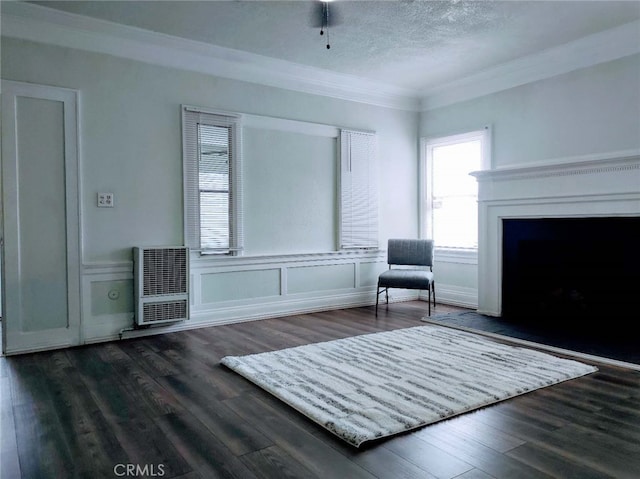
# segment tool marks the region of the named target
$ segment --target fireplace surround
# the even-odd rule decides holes
[[[478,312],[493,316],[503,316],[503,242],[505,223],[514,220],[569,219],[581,219],[630,218],[637,223],[640,213],[640,149],[577,157],[528,165],[497,168],[473,173],[479,184],[478,295]],[[615,246],[613,242],[601,237],[600,244],[603,249],[590,263],[594,273],[606,261],[607,255]],[[560,255],[567,246],[561,244],[553,254]],[[506,313],[510,314],[511,305],[508,298]],[[635,234],[636,243],[640,243],[636,230],[628,234]],[[579,297],[579,291],[573,291],[574,296]]]

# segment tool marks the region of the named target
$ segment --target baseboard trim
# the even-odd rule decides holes
[[[269,305],[265,304],[247,305],[192,312],[190,319],[185,321],[168,325],[123,331],[122,339],[127,339],[203,328],[224,325],[311,313],[375,305],[375,291],[348,294],[327,296],[319,298],[307,298],[296,300],[280,301]],[[90,330],[85,333],[85,344],[92,344],[116,340],[120,340],[120,331],[107,333],[103,331],[92,337]],[[409,301],[418,299],[414,292],[410,291],[406,293],[399,292],[390,296],[389,303]],[[98,328],[92,330],[97,333]]]

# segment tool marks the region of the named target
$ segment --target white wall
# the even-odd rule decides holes
[[[244,190],[243,208],[245,212],[245,255],[262,255],[329,252],[336,249],[336,227],[338,219],[337,189],[338,175],[337,138],[267,129],[245,127],[243,132],[244,180],[243,184]]]
[[[543,163],[572,158],[640,148],[640,55],[634,55],[467,101],[440,108],[422,112],[420,122],[420,137],[436,137],[476,130],[486,125],[492,125],[492,168]],[[454,289],[460,288],[477,292],[477,264],[437,264],[438,281]]]
[[[550,78],[450,106],[422,112],[420,123],[420,135],[427,137],[441,136],[476,129],[487,124],[492,125],[493,147],[493,168],[539,162],[584,155],[637,148],[640,144],[640,55],[635,55]]]
[[[80,140],[83,270],[84,335],[87,342],[114,337],[121,328],[131,325],[132,310],[131,247],[139,245],[170,245],[183,243],[181,123],[180,104],[186,104],[377,132],[379,136],[381,241],[382,246],[390,236],[417,236],[417,148],[418,114],[285,90],[152,65],[111,56],[2,37],[2,78],[75,89],[80,92]],[[373,302],[375,298],[372,280],[385,262],[384,255],[322,255],[330,244],[328,234],[301,247],[278,232],[288,229],[288,218],[304,218],[305,211],[313,211],[322,196],[324,209],[331,208],[335,186],[322,184],[312,193],[290,187],[300,180],[301,168],[294,168],[291,178],[283,168],[264,168],[260,173],[271,190],[260,191],[260,181],[250,181],[249,200],[274,194],[273,185],[281,184],[297,197],[287,205],[277,204],[277,208],[290,208],[290,214],[281,210],[271,216],[267,234],[260,238],[260,202],[248,201],[256,210],[245,211],[247,245],[257,255],[232,264],[208,260],[194,268],[194,291],[192,303],[195,321],[204,324]],[[211,275],[234,272],[243,290],[235,289],[233,299],[226,301],[210,291],[220,278]],[[115,208],[96,208],[96,192],[114,192]],[[262,293],[256,288],[264,278],[276,281]],[[117,300],[108,299],[108,292],[116,289],[120,294]],[[324,197],[322,188],[333,187]],[[318,291],[308,290],[315,282]]]
[[[416,237],[418,230],[418,136],[433,137],[474,130],[490,123],[493,129],[493,167],[541,162],[553,159],[640,147],[640,56],[636,55],[457,104],[417,114],[177,70],[105,55],[2,37],[2,78],[77,89],[80,93],[80,141],[83,262],[82,285],[84,338],[88,342],[115,337],[120,329],[132,324],[132,245],[182,244],[182,182],[180,104],[186,104],[379,132],[381,245],[390,237]],[[284,244],[278,227],[286,228],[286,214],[276,214],[268,236],[254,238],[256,256],[219,262],[209,260],[193,265],[193,326],[322,309],[372,303],[376,275],[384,265],[384,255],[323,254]],[[440,298],[458,298],[458,302],[472,304],[477,291],[477,265],[442,261],[436,264]],[[314,207],[313,195],[302,195],[290,206],[296,218],[304,218],[304,211]],[[97,209],[95,196],[98,191],[114,192],[116,208]],[[259,210],[247,212],[248,231],[258,235],[260,218]],[[269,183],[296,181],[292,178],[272,178]],[[121,293],[116,301],[107,298],[113,289]],[[329,243],[325,237],[311,249]],[[261,191],[252,188],[251,195],[260,195]]]

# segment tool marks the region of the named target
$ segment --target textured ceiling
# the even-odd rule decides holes
[[[326,50],[326,36],[319,36],[319,28],[311,26],[312,1],[98,1],[46,1],[33,3],[150,30],[360,77],[421,92],[510,61],[605,30],[640,19],[640,1],[397,1],[356,1],[338,0],[329,4],[330,13],[339,14],[342,23],[329,29],[331,49]]]

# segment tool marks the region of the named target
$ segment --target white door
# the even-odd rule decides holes
[[[1,165],[2,195],[3,272],[2,276],[3,310],[3,353],[8,354],[70,346],[80,344],[80,264],[77,123],[77,92],[68,89],[7,81],[2,81],[1,102],[2,124],[2,161]]]

